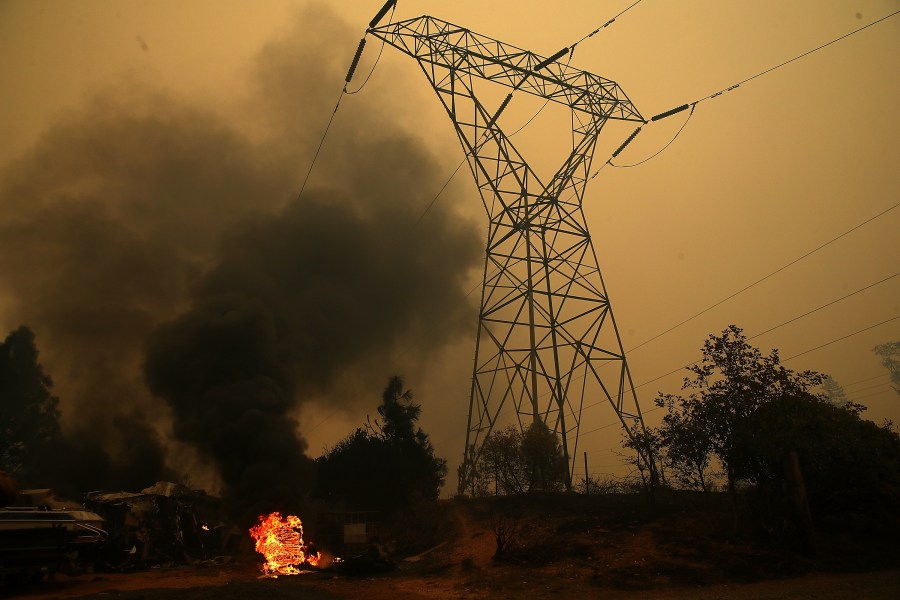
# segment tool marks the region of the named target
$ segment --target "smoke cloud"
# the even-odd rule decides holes
[[[220,479],[223,493],[235,505],[273,505],[299,499],[300,482],[307,481],[311,463],[293,415],[300,404],[313,398],[338,406],[350,402],[338,384],[351,380],[384,382],[397,362],[426,362],[457,337],[470,333],[472,315],[463,284],[481,254],[477,228],[452,210],[452,197],[437,205],[419,225],[416,221],[447,173],[418,139],[393,125],[388,107],[403,91],[356,95],[352,108],[339,113],[304,196],[293,200],[334,101],[357,35],[320,6],[298,16],[298,30],[263,48],[253,72],[249,105],[255,117],[238,123],[211,110],[134,80],[108,88],[49,128],[28,153],[7,167],[0,181],[0,275],[7,284],[5,310],[10,328],[26,322],[37,334],[45,370],[53,376],[68,438],[93,452],[94,462],[111,464],[106,482],[86,468],[75,484],[85,489],[124,484],[122,472],[147,482],[201,463]]]

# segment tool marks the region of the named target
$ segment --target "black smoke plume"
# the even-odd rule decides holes
[[[406,93],[374,84],[339,112],[304,196],[293,200],[337,95],[357,34],[320,6],[300,14],[297,28],[260,52],[247,105],[257,117],[236,121],[143,83],[111,86],[47,130],[32,149],[4,171],[0,187],[0,275],[7,285],[0,299],[14,324],[27,323],[38,335],[46,369],[54,379],[68,439],[102,450],[102,460],[150,484],[168,469],[183,473],[187,448],[220,477],[223,493],[237,506],[282,504],[301,496],[310,462],[293,416],[301,403],[313,397],[340,406],[354,400],[336,393],[336,383],[352,379],[375,381],[376,391],[399,362],[426,361],[455,337],[470,333],[473,316],[462,284],[480,255],[477,230],[453,210],[453,197],[444,198],[418,226],[415,222],[448,173],[419,141],[392,121],[391,106]],[[76,483],[85,490],[100,487],[86,467]]]

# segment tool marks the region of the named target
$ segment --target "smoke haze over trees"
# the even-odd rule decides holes
[[[113,84],[63,116],[0,177],[0,274],[7,285],[0,301],[9,317],[32,327],[41,341],[43,362],[55,379],[63,433],[77,447],[95,444],[83,462],[110,461],[146,485],[166,474],[166,464],[221,478],[226,493],[237,494],[270,478],[278,463],[299,476],[309,467],[294,416],[306,398],[350,402],[329,396],[334,383],[349,373],[362,382],[407,348],[416,349],[405,361],[427,361],[458,336],[468,333],[471,322],[463,282],[481,254],[477,230],[442,202],[416,228],[414,224],[445,174],[417,139],[391,124],[386,100],[375,97],[340,114],[303,198],[294,198],[333,104],[356,34],[320,6],[298,17],[321,25],[294,31],[264,47],[253,70],[253,122],[239,126],[212,110],[138,81]],[[99,486],[90,472],[76,475],[78,486]]]

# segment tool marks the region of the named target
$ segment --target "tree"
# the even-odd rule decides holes
[[[436,500],[446,475],[446,461],[435,456],[429,437],[417,424],[422,408],[413,402],[412,392],[403,388],[403,380],[395,375],[389,381],[382,395],[382,401],[377,410],[382,419],[357,429],[317,460],[319,483],[319,494],[325,498],[358,509],[374,509],[390,513],[407,506],[417,500]]]
[[[895,392],[900,396],[900,342],[889,342],[875,347],[872,350],[882,358],[882,365],[889,371]]]
[[[812,371],[795,372],[781,366],[778,351],[773,349],[769,355],[763,355],[760,350],[750,345],[739,326],[731,325],[719,336],[711,335],[704,344],[701,362],[690,367],[695,377],[686,379],[682,388],[698,390],[692,397],[697,419],[704,424],[712,450],[722,463],[728,478],[729,489],[733,491],[736,480],[752,475],[739,471],[737,457],[741,450],[736,444],[735,429],[759,407],[774,400],[786,398],[815,398],[810,390],[822,382],[823,376]]]
[[[648,493],[652,502],[654,497],[654,488],[658,483],[657,478],[663,475],[661,471],[654,461],[658,461],[663,442],[660,430],[645,427],[639,422],[634,422],[623,437],[622,446],[635,452],[625,458],[625,462],[636,468],[640,479],[642,489]]]
[[[521,455],[529,476],[529,489],[533,491],[559,491],[565,487],[568,473],[568,464],[562,451],[559,437],[542,422],[535,420],[522,435]]]
[[[798,455],[811,509],[817,515],[863,506],[871,508],[873,503],[887,505],[900,499],[900,436],[889,428],[881,427],[860,417],[855,405],[837,406],[822,397],[780,397],[761,406],[734,430],[735,444],[742,452],[734,459],[741,462],[741,470],[752,475],[752,479],[765,494],[778,501],[772,503],[776,512],[784,503],[782,499],[785,486],[785,457],[793,451]]]
[[[824,395],[829,402],[836,406],[847,406],[850,402],[842,386],[834,379],[829,375],[825,375],[823,381],[823,391]]]
[[[695,395],[685,399],[669,394],[660,394],[655,401],[656,405],[668,410],[658,431],[658,446],[666,467],[671,471],[675,479],[680,485],[705,492],[709,491],[709,482],[710,457],[713,451],[712,436],[707,423],[701,417],[701,408],[696,404],[700,401]]]
[[[812,513],[820,515],[848,503],[877,502],[893,507],[900,495],[900,436],[889,427],[880,427],[859,417],[865,407],[839,398],[837,382],[825,383],[826,393],[816,394],[811,391],[827,378],[810,370],[797,373],[782,367],[776,349],[766,356],[749,344],[740,329],[732,325],[719,336],[713,335],[706,340],[701,361],[690,369],[693,376],[685,379],[683,389],[693,390],[689,395],[660,395],[656,404],[668,410],[660,429],[663,451],[670,466],[683,483],[703,486],[701,479],[711,457],[717,458],[725,471],[733,500],[736,480],[749,481],[768,503],[769,513],[784,523],[784,507],[791,507],[796,521],[797,497],[788,498],[787,490],[799,483],[791,465],[798,462]]]
[[[60,438],[58,399],[52,395],[52,380],[44,372],[38,360],[39,353],[36,347],[34,333],[26,326],[21,326],[8,335],[0,347],[0,468],[19,480],[28,480],[36,476],[42,454],[49,447],[57,443]]]
[[[823,376],[812,371],[794,372],[781,366],[777,349],[766,356],[749,344],[741,329],[733,324],[718,335],[710,335],[703,345],[701,360],[688,368],[694,376],[684,379],[682,389],[692,390],[688,396],[674,395],[660,397],[663,405],[668,407],[669,436],[665,439],[667,456],[672,457],[683,473],[693,462],[698,469],[703,464],[703,452],[716,457],[723,467],[732,501],[736,527],[737,515],[736,481],[743,479],[756,483],[759,475],[758,460],[747,448],[743,438],[735,433],[744,430],[744,424],[759,408],[775,401],[796,400],[819,400],[810,390],[822,382]]]
[[[568,466],[562,451],[559,437],[542,423],[536,422],[523,432],[513,425],[492,432],[484,441],[471,484],[474,494],[486,495],[491,488],[495,495],[516,495],[539,491],[560,491],[565,485]]]
[[[477,493],[486,494],[493,483],[494,495],[507,495],[524,494],[529,490],[529,479],[527,467],[522,457],[522,447],[523,437],[521,431],[516,426],[510,426],[491,433],[484,441],[478,463],[478,471],[475,477]]]

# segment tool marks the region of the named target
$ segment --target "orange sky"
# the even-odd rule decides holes
[[[702,103],[679,139],[659,157],[635,169],[606,169],[588,185],[585,207],[599,259],[627,351],[897,203],[900,189],[900,78],[900,20],[898,16],[717,98]],[[0,140],[0,165],[8,167],[33,144],[47,125],[78,108],[89,95],[116,82],[138,80],[204,105],[252,135],[258,121],[245,83],[258,51],[269,41],[298,31],[292,27],[302,0],[276,0],[252,3],[224,0],[80,1],[0,0]],[[616,22],[579,46],[571,64],[617,81],[645,117],[701,98],[899,9],[897,0],[762,0],[750,2],[644,0]],[[634,352],[628,360],[638,385],[696,359],[705,336],[735,322],[750,336],[900,271],[900,209],[896,209],[746,292]],[[628,6],[632,1],[484,2],[473,0],[438,2],[400,0],[397,19],[429,14],[547,56],[586,34]],[[412,59],[387,48],[367,90],[345,100],[334,124],[338,129],[358,106],[388,98],[396,103],[396,124],[420,136],[439,157],[448,177],[462,156],[451,126]],[[788,368],[825,371],[846,387],[851,398],[869,406],[867,418],[900,420],[900,403],[871,347],[900,338],[899,319],[787,362]],[[776,346],[786,358],[900,314],[900,281],[900,276],[755,340],[764,351]],[[431,372],[407,373],[407,381],[424,403],[423,425],[453,466],[462,450],[472,347],[461,343]],[[328,406],[310,405],[300,417],[312,451],[331,444],[365,418],[366,409],[335,413]],[[621,163],[637,162],[666,144],[683,121],[684,113],[649,127],[621,157]],[[618,472],[618,433],[613,427],[583,437],[595,473]],[[535,162],[558,160],[548,153],[566,146],[568,132],[548,123],[528,130]],[[360,35],[381,2],[351,0],[329,3]],[[451,187],[471,203],[458,209],[479,219],[481,206],[467,172],[461,169]],[[609,126],[601,140],[596,160],[603,161],[632,129],[627,125]],[[638,390],[646,411],[656,391],[676,391],[681,379],[675,374]],[[583,433],[615,421],[614,416],[598,408],[584,418]],[[534,105],[514,106],[503,116],[511,129],[526,121]],[[371,39],[354,84],[368,72],[378,48]],[[333,42],[349,63],[357,40],[343,37]],[[6,331],[18,324],[16,314],[7,310],[0,320]],[[345,70],[335,69],[331,95],[337,97]],[[302,22],[299,31],[315,31],[317,22]],[[437,190],[422,190],[423,208]],[[297,188],[308,165],[297,165]],[[304,116],[325,123],[328,113]],[[659,411],[646,416],[652,425]]]

